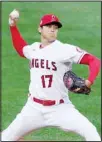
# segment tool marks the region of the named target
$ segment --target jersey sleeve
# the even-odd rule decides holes
[[[65,62],[69,62],[79,64],[82,58],[86,53],[87,55],[87,51],[84,50],[79,47],[72,45],[66,44],[65,47],[65,57],[64,58]]]
[[[79,64],[84,55],[88,53],[88,52],[84,50],[79,47],[75,47],[75,56],[73,58],[73,62]]]
[[[29,46],[31,45],[28,45],[23,48],[23,52],[24,56],[28,59],[31,59],[32,55],[32,51],[33,49]]]

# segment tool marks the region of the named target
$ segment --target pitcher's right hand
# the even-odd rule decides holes
[[[9,25],[11,26],[15,26],[19,18],[19,11],[15,9],[9,14]]]

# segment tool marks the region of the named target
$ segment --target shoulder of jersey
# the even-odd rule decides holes
[[[71,44],[66,43],[63,45],[67,47],[71,47],[75,48],[76,46]]]
[[[32,50],[36,50],[40,48],[37,48],[40,46],[40,42],[35,42],[29,46],[31,47],[29,48],[32,48]]]
[[[65,44],[65,46],[69,47],[69,50],[73,50],[80,53],[86,52],[86,51],[77,46],[69,44]]]
[[[60,45],[62,46],[60,47],[67,47],[65,48],[70,47],[76,48],[75,47],[77,46],[71,45],[73,44],[63,43],[57,40],[56,43]]]

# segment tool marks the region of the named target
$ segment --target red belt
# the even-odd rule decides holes
[[[34,97],[32,98],[34,102],[36,102],[45,106],[49,106],[54,105],[57,103],[55,100],[42,100]],[[65,102],[64,101],[63,99],[62,99],[60,99],[58,103],[60,104]]]

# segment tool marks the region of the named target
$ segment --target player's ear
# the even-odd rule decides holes
[[[38,32],[41,33],[41,27],[38,27]]]

